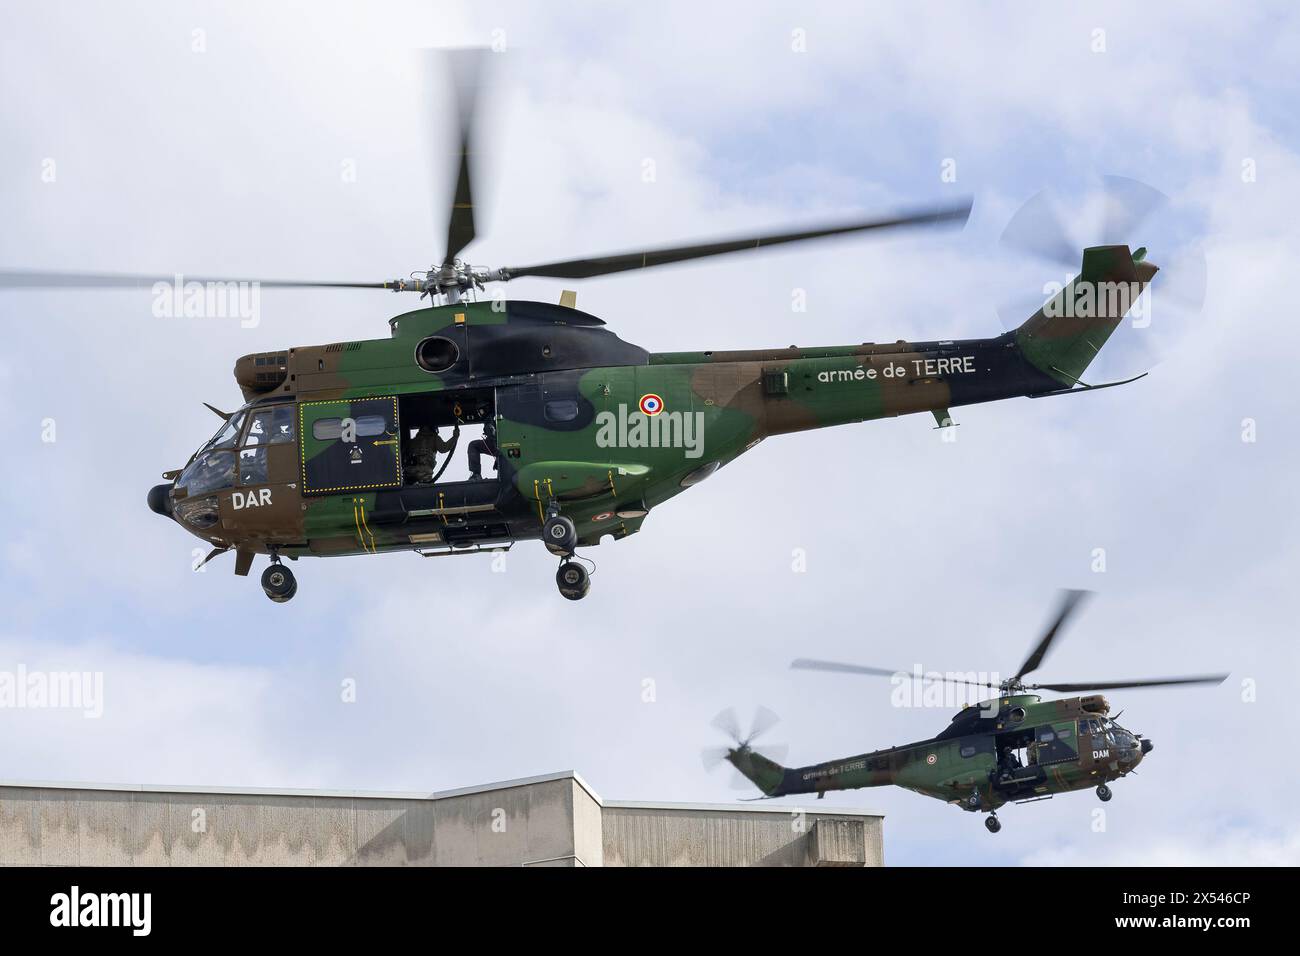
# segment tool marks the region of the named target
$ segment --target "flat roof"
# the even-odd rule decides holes
[[[575,771],[569,770],[433,792],[410,792],[388,791],[170,785],[56,781],[0,780],[0,788],[11,788],[178,794],[187,793],[220,795],[415,800],[436,800],[571,779],[578,785],[600,806],[615,809],[672,810],[701,812],[726,812],[789,813],[799,810],[809,814],[826,815],[883,817],[883,812],[859,808],[822,808],[772,803],[763,800],[743,801],[736,803],[686,803],[639,801],[606,801]]]

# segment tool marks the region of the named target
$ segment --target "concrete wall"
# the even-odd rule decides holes
[[[869,813],[792,814],[791,809],[605,803],[574,773],[564,773],[427,795],[296,791],[292,792],[57,784],[0,784],[0,865],[138,865],[401,866],[512,865],[549,866],[654,865],[881,865],[881,817]]]
[[[604,866],[801,866],[834,865],[879,866],[883,864],[882,817],[877,815],[817,813],[797,808],[779,807],[758,811],[747,808],[618,804],[606,803],[604,810]]]

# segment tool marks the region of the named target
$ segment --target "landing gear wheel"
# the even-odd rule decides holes
[[[1103,802],[1108,802],[1113,796],[1112,792],[1106,784],[1101,784],[1096,789],[1097,797]]]
[[[297,586],[296,579],[290,570],[277,562],[272,564],[266,568],[261,577],[261,584],[267,597],[277,603],[283,603],[289,600],[296,594]]]
[[[589,574],[585,567],[575,562],[566,561],[560,565],[556,577],[557,585],[561,594],[566,598],[574,601],[579,600],[586,596],[590,588],[590,579]]]
[[[1000,832],[1001,824],[996,815],[991,815],[985,819],[985,825],[989,832],[994,833]]]
[[[980,805],[981,801],[980,795],[976,791],[966,798],[967,806],[971,809],[978,809]]]
[[[542,539],[545,545],[552,553],[564,556],[572,554],[578,543],[576,527],[572,519],[562,515],[551,515],[544,523],[542,531]]]

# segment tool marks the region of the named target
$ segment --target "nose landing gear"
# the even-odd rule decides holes
[[[1108,802],[1112,797],[1112,791],[1107,785],[1103,783],[1096,788],[1096,794],[1099,800],[1103,802]]]
[[[296,579],[290,569],[280,564],[278,557],[272,557],[272,563],[264,571],[261,577],[261,585],[268,598],[277,603],[283,603],[289,600],[296,594],[297,586]]]
[[[1001,828],[1001,824],[995,813],[991,813],[985,820],[985,825],[990,833],[995,833],[999,832]]]

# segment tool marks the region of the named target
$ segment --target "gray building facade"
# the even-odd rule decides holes
[[[237,866],[639,866],[878,866],[883,864],[883,815],[869,810],[822,811],[767,803],[709,805],[604,801],[573,771],[428,794],[246,789],[19,782],[0,783],[0,865]]]

